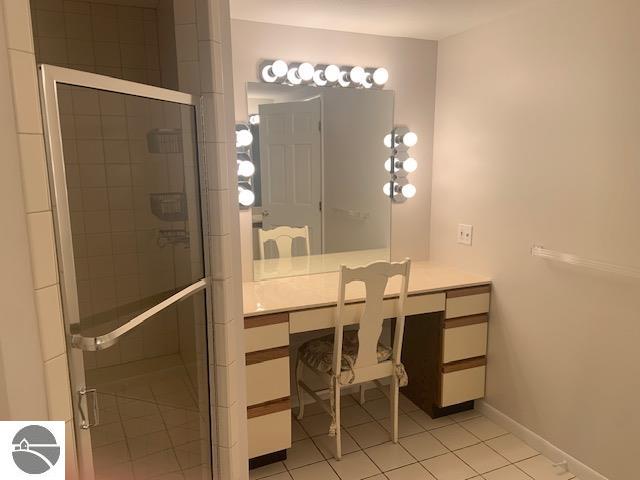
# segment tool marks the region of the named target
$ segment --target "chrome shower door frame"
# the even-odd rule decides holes
[[[82,401],[88,392],[86,385],[83,358],[83,351],[97,348],[85,348],[97,339],[81,337],[71,330],[71,325],[79,324],[80,319],[69,206],[57,88],[58,84],[84,87],[195,107],[195,162],[198,168],[198,180],[204,271],[204,277],[187,288],[144,313],[108,335],[113,341],[102,348],[107,348],[116,342],[118,336],[131,330],[162,309],[204,290],[207,316],[207,339],[213,338],[208,326],[211,325],[211,302],[209,257],[207,211],[205,175],[205,168],[197,149],[197,137],[203,125],[199,97],[185,93],[81,71],[45,64],[39,65],[40,96],[43,114],[50,192],[55,230],[58,267],[70,379],[72,405]],[[90,432],[90,423],[79,417],[73,408],[73,420],[75,436],[75,458],[66,461],[76,460],[79,476],[83,480],[95,479]],[[215,472],[215,455],[211,453],[212,468]],[[213,395],[209,386],[209,399]],[[212,434],[211,441],[216,441]]]

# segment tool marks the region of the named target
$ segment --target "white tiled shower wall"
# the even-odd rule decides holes
[[[179,90],[202,95],[204,126],[199,139],[200,154],[205,157],[207,182],[206,203],[208,207],[211,271],[213,282],[213,313],[215,337],[215,355],[210,351],[210,360],[216,403],[215,413],[218,436],[217,457],[220,477],[226,479],[243,479],[248,477],[246,462],[245,392],[243,387],[242,322],[238,215],[236,202],[233,148],[233,108],[229,12],[228,0],[175,0],[173,4],[177,47]],[[28,0],[0,0],[4,15],[7,48],[11,72],[16,128],[20,146],[23,183],[34,283],[34,296],[38,310],[49,413],[49,419],[65,420],[69,440],[73,435],[70,390],[63,330],[52,217],[47,178],[41,115],[38,97],[35,53]],[[72,47],[73,60],[89,61],[89,55]],[[171,0],[159,0],[158,13],[171,6]],[[52,3],[69,8],[78,3],[58,0]],[[151,68],[144,73],[147,79],[155,75],[156,69]],[[70,467],[67,478],[74,478],[78,475]],[[166,49],[159,54],[161,64]],[[37,10],[42,2],[34,0]],[[75,453],[70,449],[70,459]]]

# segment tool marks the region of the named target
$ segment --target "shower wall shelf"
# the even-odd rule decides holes
[[[581,267],[599,271],[609,273],[635,278],[640,278],[640,268],[619,265],[591,259],[584,258],[571,254],[551,250],[535,244],[531,249],[531,255],[537,257]]]

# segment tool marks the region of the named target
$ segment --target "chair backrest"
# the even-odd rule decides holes
[[[397,275],[402,277],[401,286],[397,305],[395,331],[392,360],[395,365],[400,363],[402,343],[404,328],[404,307],[407,296],[410,268],[410,261],[407,257],[403,262],[394,263],[384,262],[376,262],[363,267],[351,268],[341,266],[339,278],[339,290],[335,329],[333,367],[335,372],[340,372],[342,355],[343,331],[344,326],[342,313],[344,309],[346,285],[352,282],[363,282],[366,290],[364,309],[359,322],[358,338],[359,344],[357,357],[354,366],[354,370],[378,364],[377,353],[377,345],[381,335],[384,317],[383,306],[384,294],[389,278]]]
[[[265,259],[265,253],[264,248],[266,242],[271,240],[275,241],[279,258],[287,258],[292,256],[292,247],[294,238],[303,238],[305,241],[306,251],[306,255],[310,255],[309,230],[309,226],[299,227],[281,226],[268,230],[258,229],[260,259]]]

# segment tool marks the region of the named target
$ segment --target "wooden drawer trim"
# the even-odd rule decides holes
[[[247,407],[247,418],[249,419],[253,418],[267,415],[291,409],[291,401],[289,396],[282,398]]]
[[[284,346],[248,353],[245,355],[246,359],[246,365],[251,365],[289,356],[289,346]]]
[[[480,286],[470,287],[458,289],[450,290],[446,291],[446,298],[453,298],[474,295],[486,293],[491,293],[491,285],[482,285]]]
[[[487,323],[489,319],[488,314],[481,314],[477,315],[474,315],[449,319],[445,319],[444,326],[445,329],[462,327],[467,326],[484,323]]]
[[[276,324],[289,322],[289,315],[288,312],[271,314],[252,317],[244,317],[244,327],[245,329],[271,325]]]
[[[443,374],[474,368],[481,366],[486,366],[487,362],[486,360],[486,356],[481,356],[483,357],[478,357],[451,362],[443,365],[442,368],[442,372]]]

